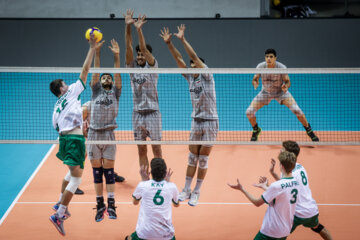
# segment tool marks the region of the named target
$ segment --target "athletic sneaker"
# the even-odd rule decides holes
[[[180,201],[183,201],[190,198],[191,193],[191,189],[187,190],[183,189],[181,193],[180,192],[179,196],[178,200]]]
[[[124,177],[120,176],[116,173],[114,173],[115,181],[116,182],[122,182],[126,179]]]
[[[115,199],[113,198],[108,198],[108,203],[107,214],[110,220],[111,219],[117,219],[116,208],[115,203]]]
[[[106,212],[106,208],[105,204],[101,205],[97,204],[96,208],[93,209],[97,209],[96,215],[95,217],[95,221],[98,222],[102,221],[104,218],[104,213]]]
[[[306,131],[307,135],[311,138],[312,141],[317,142],[319,141],[319,139],[314,133],[312,129],[311,128],[307,130]]]
[[[84,193],[84,191],[78,188],[77,188],[75,192],[76,195],[83,195]]]
[[[198,192],[192,192],[190,197],[190,201],[189,199],[188,204],[191,206],[196,206],[198,204],[199,196],[200,198],[200,193]]]
[[[53,214],[55,215],[50,216],[50,220],[54,225],[61,235],[65,236],[65,232],[63,224],[64,218],[62,218],[62,219],[58,217],[57,213]]]
[[[258,136],[259,136],[262,130],[259,126],[257,130],[253,130],[252,137],[251,136],[251,141],[257,141],[258,140]]]
[[[68,208],[66,208],[66,210],[64,214],[63,220],[64,220],[68,219],[71,215],[69,211],[68,212]],[[57,211],[59,207],[60,203],[60,201],[56,203],[52,208],[54,211]]]

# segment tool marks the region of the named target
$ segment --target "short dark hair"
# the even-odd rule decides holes
[[[294,153],[286,151],[283,151],[282,153],[281,151],[278,157],[279,160],[281,165],[283,166],[286,172],[287,173],[291,173],[294,168],[296,164],[296,157]]]
[[[294,141],[293,141],[287,140],[289,141],[284,141],[282,144],[283,148],[284,147],[286,151],[294,153],[296,157],[298,156],[300,152],[300,148],[298,144]]]
[[[165,162],[164,159],[160,158],[153,158],[151,161],[150,165],[151,167],[151,174],[153,179],[158,182],[162,181],[166,176],[167,171],[167,167]]]
[[[204,63],[205,63],[205,60],[203,58],[199,57],[200,60]],[[194,63],[193,62],[192,58],[191,60],[190,58],[190,64]]]
[[[152,53],[152,49],[151,45],[147,44],[146,43],[146,47],[149,52]],[[136,52],[142,51],[140,49],[140,46],[138,45],[136,45]]]
[[[270,54],[274,54],[275,58],[277,55],[276,50],[274,49],[268,49],[265,51],[265,55]]]
[[[53,80],[50,84],[50,91],[57,97],[59,97],[61,93],[60,88],[61,88],[63,84],[63,80],[61,79],[55,79],[57,80]]]
[[[107,75],[111,76],[111,77],[113,81],[113,77],[112,74],[108,73],[104,73],[100,75],[100,78],[101,80],[102,76]]]

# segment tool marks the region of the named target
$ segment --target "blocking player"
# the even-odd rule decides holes
[[[122,84],[120,73],[114,73],[115,80],[113,84],[113,76],[107,72],[99,76],[99,73],[94,73],[90,85],[92,90],[91,103],[91,119],[88,134],[88,140],[106,140],[111,141],[115,140],[115,136],[114,131],[117,127],[116,118],[118,113],[119,103],[119,99],[121,94]],[[114,171],[116,148],[116,144],[89,144],[87,147],[88,155],[93,169],[94,185],[96,194],[97,210],[94,221],[99,222],[103,220],[105,211],[110,219],[116,219],[115,194],[115,180]],[[110,49],[114,56],[114,68],[120,68],[120,50],[117,42],[112,38]],[[100,68],[100,56],[101,48],[104,43],[104,40],[97,45],[94,64],[96,68]],[[108,204],[107,209],[104,202],[103,191],[103,175],[105,178]]]
[[[193,108],[192,117],[192,125],[190,137],[190,141],[215,141],[218,132],[219,124],[216,102],[215,82],[212,74],[183,74],[189,85],[189,90]],[[208,169],[208,160],[212,149],[212,145],[189,145],[189,149],[188,164],[186,173],[185,186],[179,196],[179,200],[183,201],[190,198],[188,202],[189,206],[196,206],[198,203],[200,195],[200,190]],[[178,29],[178,33],[173,34],[182,42],[187,53],[190,58],[190,66],[193,68],[207,68],[207,65],[205,64],[203,59],[199,58],[194,50],[185,38],[184,34],[186,25],[182,24]],[[169,29],[164,27],[161,31],[160,35],[168,47],[179,68],[185,68],[187,67],[180,53],[175,47],[171,41],[172,34],[169,31]],[[198,169],[197,180],[194,190],[191,193],[191,183],[196,171]],[[198,168],[196,167],[199,162]]]
[[[309,186],[309,182],[307,173],[304,167],[300,164],[296,163],[294,170],[292,172],[293,176],[300,184],[298,188],[299,192],[298,197],[295,213],[294,222],[291,232],[295,230],[297,226],[302,225],[305,227],[309,228],[320,235],[323,239],[329,240],[333,239],[330,233],[322,224],[320,224],[318,219],[319,213],[317,205],[315,200],[313,199],[311,190]],[[286,151],[294,153],[297,158],[300,152],[300,147],[296,142],[292,141],[284,141],[282,144],[283,147],[282,151]],[[271,163],[270,172],[276,181],[280,179],[278,175],[274,171],[275,164],[275,160],[272,159]]]
[[[151,239],[164,240],[175,239],[174,232],[174,227],[172,223],[172,203],[175,207],[179,207],[178,198],[178,191],[176,185],[169,180],[173,172],[171,170],[167,171],[167,167],[163,158],[153,158],[150,163],[151,167],[151,174],[152,178],[150,181],[148,171],[145,166],[140,166],[140,174],[142,178],[142,182],[139,183],[133,194],[133,204],[136,205],[141,201],[140,210],[135,232],[125,238],[125,239],[130,240]]]
[[[258,207],[267,202],[268,207],[260,230],[254,238],[256,240],[266,240],[264,239],[272,240],[276,239],[283,240],[290,234],[294,218],[296,204],[298,199],[299,189],[299,183],[292,175],[292,170],[295,168],[296,158],[295,154],[285,151],[279,154],[278,158],[280,162],[280,170],[282,174],[282,178],[268,186],[266,177],[261,177],[258,184],[253,185],[262,188],[266,191],[258,198],[256,198],[246,191],[240,183],[239,179],[237,179],[237,184],[227,184],[232,188],[239,190],[256,206]]]
[[[80,95],[85,89],[87,78],[95,52],[95,48],[98,46],[92,34],[89,41],[89,50],[83,65],[82,71],[78,80],[74,83],[68,86],[62,79],[53,80],[50,84],[50,90],[58,99],[55,105],[52,119],[54,128],[59,132],[59,152],[55,155],[68,166],[70,174],[69,181],[63,193],[59,207],[55,214],[50,217],[50,220],[54,225],[61,235],[65,235],[65,232],[63,222],[66,218],[65,213],[74,193],[80,184],[84,167],[85,153],[85,139],[81,130],[83,122]]]
[[[259,79],[261,76],[262,82],[262,90],[258,94],[252,101],[250,105],[246,110],[246,114],[253,128],[253,132],[252,134],[251,141],[257,141],[258,137],[262,130],[257,123],[255,113],[264,106],[269,104],[274,98],[278,103],[287,107],[293,112],[304,127],[308,136],[310,137],[312,141],[319,141],[319,138],[316,136],[302,111],[291,94],[288,90],[290,86],[290,80],[288,74],[256,74],[253,78],[252,83],[256,91],[259,85]],[[280,68],[284,69],[287,67],[285,65],[277,61],[277,52],[273,49],[267,49],[265,52],[265,61],[258,64],[256,68],[260,69],[265,68]]]
[[[134,74],[130,74],[131,84],[133,96],[133,113],[132,117],[134,136],[135,140],[145,141],[148,136],[153,141],[161,141],[162,133],[161,115],[159,109],[157,85],[158,81],[158,74],[138,73]],[[158,63],[152,54],[152,49],[150,45],[146,44],[141,27],[146,23],[145,16],[139,16],[138,20],[133,19],[133,10],[127,10],[126,15],[124,15],[126,28],[125,29],[126,55],[126,67],[133,68],[158,68]],[[138,145],[139,162],[140,166],[146,166],[149,170],[149,164],[147,154],[147,145]],[[132,25],[136,28],[138,35],[139,45],[136,46],[137,59],[134,59],[132,42],[131,25]],[[161,145],[152,145],[152,149],[154,158],[162,158],[162,154]]]

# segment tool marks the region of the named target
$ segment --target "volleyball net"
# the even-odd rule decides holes
[[[334,145],[360,145],[360,68],[328,69],[174,69],[166,69],[92,68],[89,73],[85,91],[81,95],[82,104],[91,100],[92,92],[89,83],[94,73],[121,73],[122,83],[122,88],[116,120],[115,141],[109,141],[100,139],[96,141],[88,141],[88,143],[109,144],[221,144],[278,144],[285,140],[293,140],[303,144],[314,144],[307,135],[302,124],[290,109],[275,99],[256,112],[256,120],[262,131],[259,136],[257,142],[250,141],[253,129],[246,114],[249,105],[262,89],[262,78],[258,87],[255,91],[252,81],[254,74],[268,74],[281,75],[288,74],[291,82],[289,91],[296,101],[313,130],[320,140],[317,144]],[[58,99],[50,92],[49,87],[50,82],[55,79],[62,79],[69,85],[75,82],[79,77],[82,68],[46,68],[0,67],[0,143],[58,143],[58,134],[52,126],[52,116],[55,104]],[[133,112],[133,95],[130,74],[158,74],[158,80],[157,85],[159,108],[161,115],[162,136],[161,141],[153,141],[149,138],[145,141],[135,141],[132,116]],[[190,94],[197,89],[189,89],[189,84],[182,74],[212,74],[215,80],[216,104],[219,122],[219,130],[215,141],[190,141],[190,134],[192,127],[192,116],[193,108]],[[197,131],[201,135],[205,132]],[[207,107],[205,102],[202,107]],[[200,88],[202,83],[198,81]]]

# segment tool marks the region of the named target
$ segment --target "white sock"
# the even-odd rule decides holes
[[[61,219],[64,215],[67,207],[64,205],[60,204],[58,210],[57,209],[57,214]]]
[[[60,193],[59,201],[57,202],[61,202],[63,194],[64,193]]]
[[[108,198],[113,198],[114,200],[115,196],[115,193],[113,192],[108,192]]]
[[[187,176],[186,175],[185,185],[184,189],[186,190],[190,190],[191,188],[192,179],[194,178]]]
[[[199,193],[200,191],[201,186],[203,182],[203,179],[197,179],[195,189],[194,187],[194,192]]]

